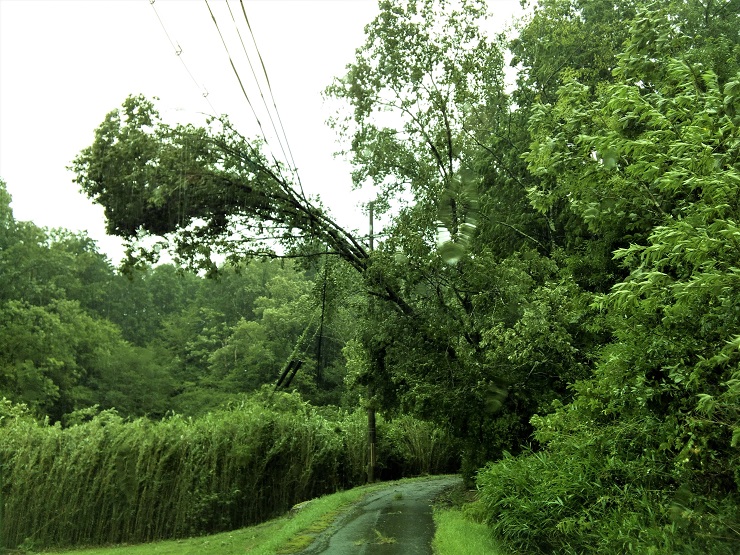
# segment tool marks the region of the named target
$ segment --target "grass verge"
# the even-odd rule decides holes
[[[312,543],[316,536],[330,526],[339,515],[351,505],[372,492],[391,486],[394,482],[385,482],[360,487],[319,498],[308,503],[300,511],[293,515],[288,515],[254,526],[234,531],[209,536],[128,546],[103,547],[58,551],[45,551],[61,555],[195,555],[204,553],[214,555],[285,555],[299,552]],[[429,478],[413,478],[398,481],[401,483]]]
[[[447,491],[434,502],[434,518],[436,527],[435,536],[432,544],[434,555],[505,555],[509,553],[496,543],[492,536],[489,528],[484,524],[477,522],[467,514],[464,508],[474,502],[475,496],[461,485]]]
[[[434,516],[436,527],[435,537],[432,544],[435,555],[506,555],[504,551],[497,545],[491,536],[490,529],[484,524],[474,522],[465,516],[460,509],[437,509]]]

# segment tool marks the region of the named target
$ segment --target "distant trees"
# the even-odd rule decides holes
[[[315,282],[291,262],[267,261],[223,269],[217,280],[206,279],[168,265],[135,269],[123,274],[114,269],[89,238],[62,230],[49,231],[14,219],[4,183],[0,182],[2,224],[0,228],[2,280],[0,288],[0,396],[27,404],[36,414],[60,421],[74,411],[97,405],[102,409],[115,408],[122,416],[161,416],[170,411],[198,414],[216,407],[240,393],[253,391],[268,383],[274,383],[290,356],[304,358],[307,364],[293,385],[318,402],[341,402],[343,383],[342,339],[352,328],[340,305],[344,293],[336,291],[336,279],[327,285],[332,301],[325,305],[322,362],[316,362],[324,273],[314,273]],[[321,370],[334,378],[316,380]],[[343,327],[333,318],[343,318]]]

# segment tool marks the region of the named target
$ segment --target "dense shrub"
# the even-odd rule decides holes
[[[225,410],[194,419],[173,415],[156,422],[144,419],[125,421],[111,410],[65,428],[36,421],[17,406],[3,404],[0,414],[0,460],[2,464],[4,516],[1,533],[7,547],[141,542],[228,530],[257,522],[285,511],[297,502],[362,483],[366,474],[366,424],[364,413],[314,408],[295,395],[279,394],[271,399],[250,397]],[[449,470],[454,450],[445,432],[405,417],[395,422],[380,421],[381,434],[389,437],[380,450],[380,464],[388,468],[390,460],[406,475]]]
[[[561,88],[556,106],[542,106],[529,123],[539,135],[530,154],[531,169],[555,173],[574,206],[596,232],[628,220],[644,237],[615,252],[630,274],[593,305],[603,312],[614,338],[601,349],[590,377],[573,384],[574,400],[550,414],[532,419],[535,440],[546,450],[488,465],[478,476],[482,513],[495,532],[526,553],[615,553],[717,555],[737,553],[740,540],[740,322],[739,298],[740,180],[740,75],[709,67],[694,43],[702,38],[682,34],[682,26],[654,4],[638,13],[613,74],[617,82],[594,91],[572,80]],[[624,205],[617,211],[595,201],[606,194]],[[647,190],[655,201],[652,207],[633,191]]]
[[[429,422],[416,419],[405,414],[388,422],[381,420],[379,428],[379,451],[381,478],[393,479],[411,475],[430,474],[457,470],[458,450],[448,431],[444,430]]]
[[[482,469],[478,476],[479,501],[476,511],[490,526],[496,535],[521,552],[574,554],[589,553],[637,553],[644,554],[729,555],[736,552],[738,494],[730,488],[722,492],[722,484],[715,484],[715,492],[702,492],[688,479],[682,482],[677,479],[680,472],[671,454],[659,445],[667,426],[673,426],[673,422],[633,420],[595,430],[587,425],[579,426],[543,451],[515,457],[509,456]]]

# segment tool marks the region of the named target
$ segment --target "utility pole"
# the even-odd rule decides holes
[[[368,464],[367,473],[368,483],[373,483],[375,480],[375,473],[377,461],[376,446],[376,413],[373,400],[374,390],[372,383],[368,387]],[[372,253],[374,249],[374,202],[369,202],[369,249]],[[371,353],[371,364],[375,365],[378,354],[373,350]]]

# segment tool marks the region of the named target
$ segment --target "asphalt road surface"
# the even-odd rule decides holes
[[[431,542],[434,535],[434,526],[431,503],[436,496],[446,489],[458,484],[461,479],[455,476],[431,477],[427,480],[392,485],[366,497],[341,517],[326,531],[317,537],[316,541],[304,551],[303,555],[432,555]]]

